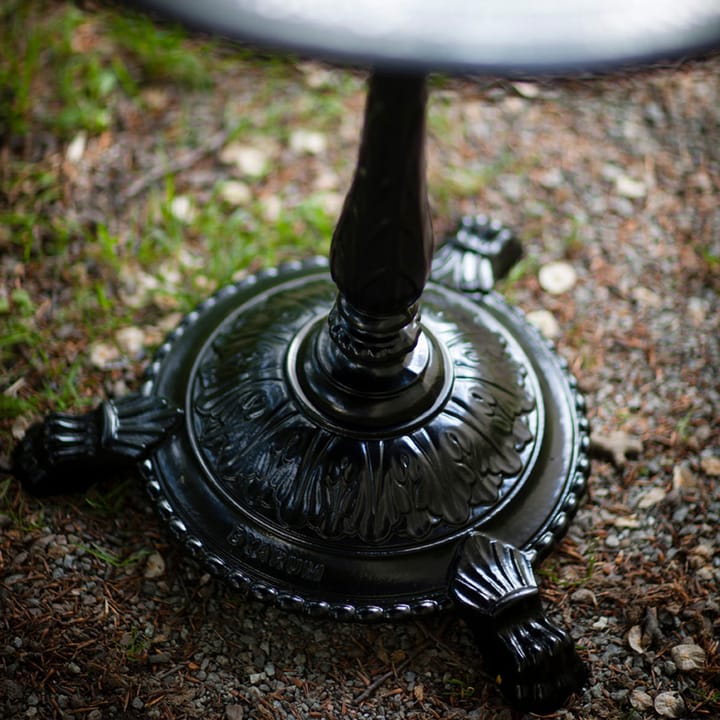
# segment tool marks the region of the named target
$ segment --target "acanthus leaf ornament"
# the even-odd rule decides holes
[[[325,284],[309,285],[302,289],[303,304],[297,301],[296,292],[278,293],[222,327],[201,352],[194,383],[192,425],[209,473],[225,493],[282,527],[309,531],[328,539],[352,538],[374,544],[393,538],[425,538],[439,525],[462,526],[476,508],[497,502],[502,487],[521,475],[535,435],[533,430],[535,401],[524,381],[522,368],[511,358],[502,339],[481,325],[460,332],[440,319],[430,296],[426,305],[424,332],[434,336],[447,347],[454,381],[435,415],[420,427],[410,426],[390,436],[373,437],[372,431],[349,442],[344,432],[310,421],[300,402],[285,391],[285,349],[309,321],[308,306],[321,307],[329,292]]]

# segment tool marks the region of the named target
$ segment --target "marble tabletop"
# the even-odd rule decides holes
[[[340,62],[370,64],[377,67],[499,74],[558,73],[598,70],[696,54],[720,45],[720,0],[461,0],[130,0],[134,4],[181,21],[190,26],[268,49],[281,49]]]

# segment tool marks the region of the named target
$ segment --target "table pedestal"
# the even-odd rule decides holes
[[[346,619],[386,619],[416,616],[455,606],[474,631],[489,670],[513,705],[532,711],[554,710],[586,677],[569,636],[544,618],[532,569],[566,529],[586,484],[588,432],[581,398],[566,366],[533,328],[492,290],[493,282],[517,260],[520,246],[509,231],[482,218],[466,219],[435,256],[425,184],[424,154],[426,87],[424,76],[375,75],[371,78],[357,170],[334,235],[329,266],[323,261],[295,263],[254,275],[223,289],[189,315],[158,350],[139,395],[102,405],[88,416],[53,415],[30,431],[14,456],[17,474],[31,492],[44,493],[81,489],[101,464],[125,459],[138,466],[160,511],[179,540],[227,582],[287,608]]]

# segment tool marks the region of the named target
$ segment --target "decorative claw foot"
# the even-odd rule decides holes
[[[576,653],[572,639],[565,631],[557,627],[544,616],[537,587],[528,555],[516,548],[478,533],[472,533],[461,548],[450,587],[451,593],[466,621],[474,632],[486,665],[510,704],[523,711],[544,713],[553,711],[562,705],[570,694],[580,689],[587,678],[587,670]]]
[[[433,259],[431,277],[435,281],[464,292],[489,292],[497,280],[505,276],[522,255],[522,248],[519,241],[510,230],[496,221],[491,221],[482,215],[464,217],[459,224],[455,234],[447,239],[444,244],[440,246]]]
[[[43,422],[32,426],[15,449],[13,456],[13,471],[27,492],[37,496],[44,496],[84,491],[97,480],[103,467],[113,470],[132,465],[143,459],[177,427],[182,416],[182,411],[172,407],[162,398],[132,395],[115,401],[104,401],[94,410],[82,415],[51,413]]]

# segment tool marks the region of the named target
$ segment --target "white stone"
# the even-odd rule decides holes
[[[630,695],[630,702],[633,708],[640,711],[649,709],[653,707],[653,698],[647,693],[638,689],[634,689]]]
[[[115,334],[116,341],[121,351],[131,358],[137,358],[142,352],[145,338],[143,330],[137,327],[129,326],[118,330]]]
[[[633,289],[632,293],[633,299],[641,305],[650,308],[659,308],[662,304],[662,299],[658,294],[647,288],[640,286]]]
[[[332,218],[338,217],[342,209],[344,201],[344,197],[342,194],[335,192],[321,192],[316,195],[317,199],[325,213]]]
[[[625,175],[619,175],[615,180],[615,188],[618,195],[630,199],[639,199],[644,198],[647,194],[647,187],[644,182],[636,180]]]
[[[195,209],[192,200],[187,196],[179,195],[172,199],[170,206],[170,210],[173,216],[182,222],[190,223],[195,216]]]
[[[304,153],[312,155],[319,155],[325,152],[327,148],[327,139],[325,135],[319,132],[300,129],[293,132],[290,137],[290,146],[292,150],[298,153]]]
[[[263,218],[269,222],[276,222],[279,218],[281,214],[283,205],[279,196],[275,195],[270,195],[262,199],[261,204]]]
[[[696,327],[700,327],[705,321],[710,310],[710,305],[708,301],[703,298],[695,297],[691,297],[688,301],[688,314],[692,322]]]
[[[252,193],[250,187],[245,183],[238,181],[231,180],[226,182],[221,186],[220,193],[221,197],[227,202],[233,205],[240,206],[248,204],[252,199]]]
[[[158,578],[164,574],[166,567],[164,559],[159,553],[155,552],[148,556],[144,572],[144,578],[151,579]]]
[[[318,191],[337,191],[340,187],[340,179],[337,173],[327,168],[323,167],[318,172],[318,174],[313,183],[313,188]]]
[[[563,173],[560,168],[554,167],[547,170],[539,179],[541,186],[547,189],[557,189],[565,182]]]
[[[686,463],[679,463],[673,467],[673,489],[677,491],[688,490],[695,488],[698,484],[696,477],[690,468]]]
[[[86,132],[82,131],[75,136],[66,149],[66,158],[68,162],[75,164],[79,163],[85,152],[87,141],[87,136]]]
[[[236,142],[227,144],[219,155],[219,159],[224,163],[230,165],[234,165],[242,175],[252,178],[257,178],[262,176],[266,173],[269,162],[268,154],[261,148]]]
[[[562,294],[572,289],[575,285],[577,281],[577,275],[575,270],[568,262],[562,261],[554,261],[541,267],[538,276],[539,282],[542,289],[551,294],[556,295]]]
[[[513,87],[520,96],[529,99],[533,99],[538,97],[540,93],[540,90],[537,84],[529,82],[522,82],[521,81],[513,83]]]
[[[27,416],[21,416],[16,418],[11,427],[11,433],[14,439],[18,441],[23,439],[32,422]]]
[[[526,318],[530,323],[539,329],[544,336],[551,340],[558,338],[561,334],[561,329],[559,324],[553,314],[546,310],[538,310],[527,313]]]
[[[641,523],[637,516],[633,514],[634,515],[618,517],[614,520],[614,524],[616,528],[621,529],[636,529],[641,527]]]
[[[113,344],[101,342],[96,342],[91,345],[90,350],[90,360],[92,365],[100,369],[108,369],[114,363],[119,360],[120,352],[118,348]]]

